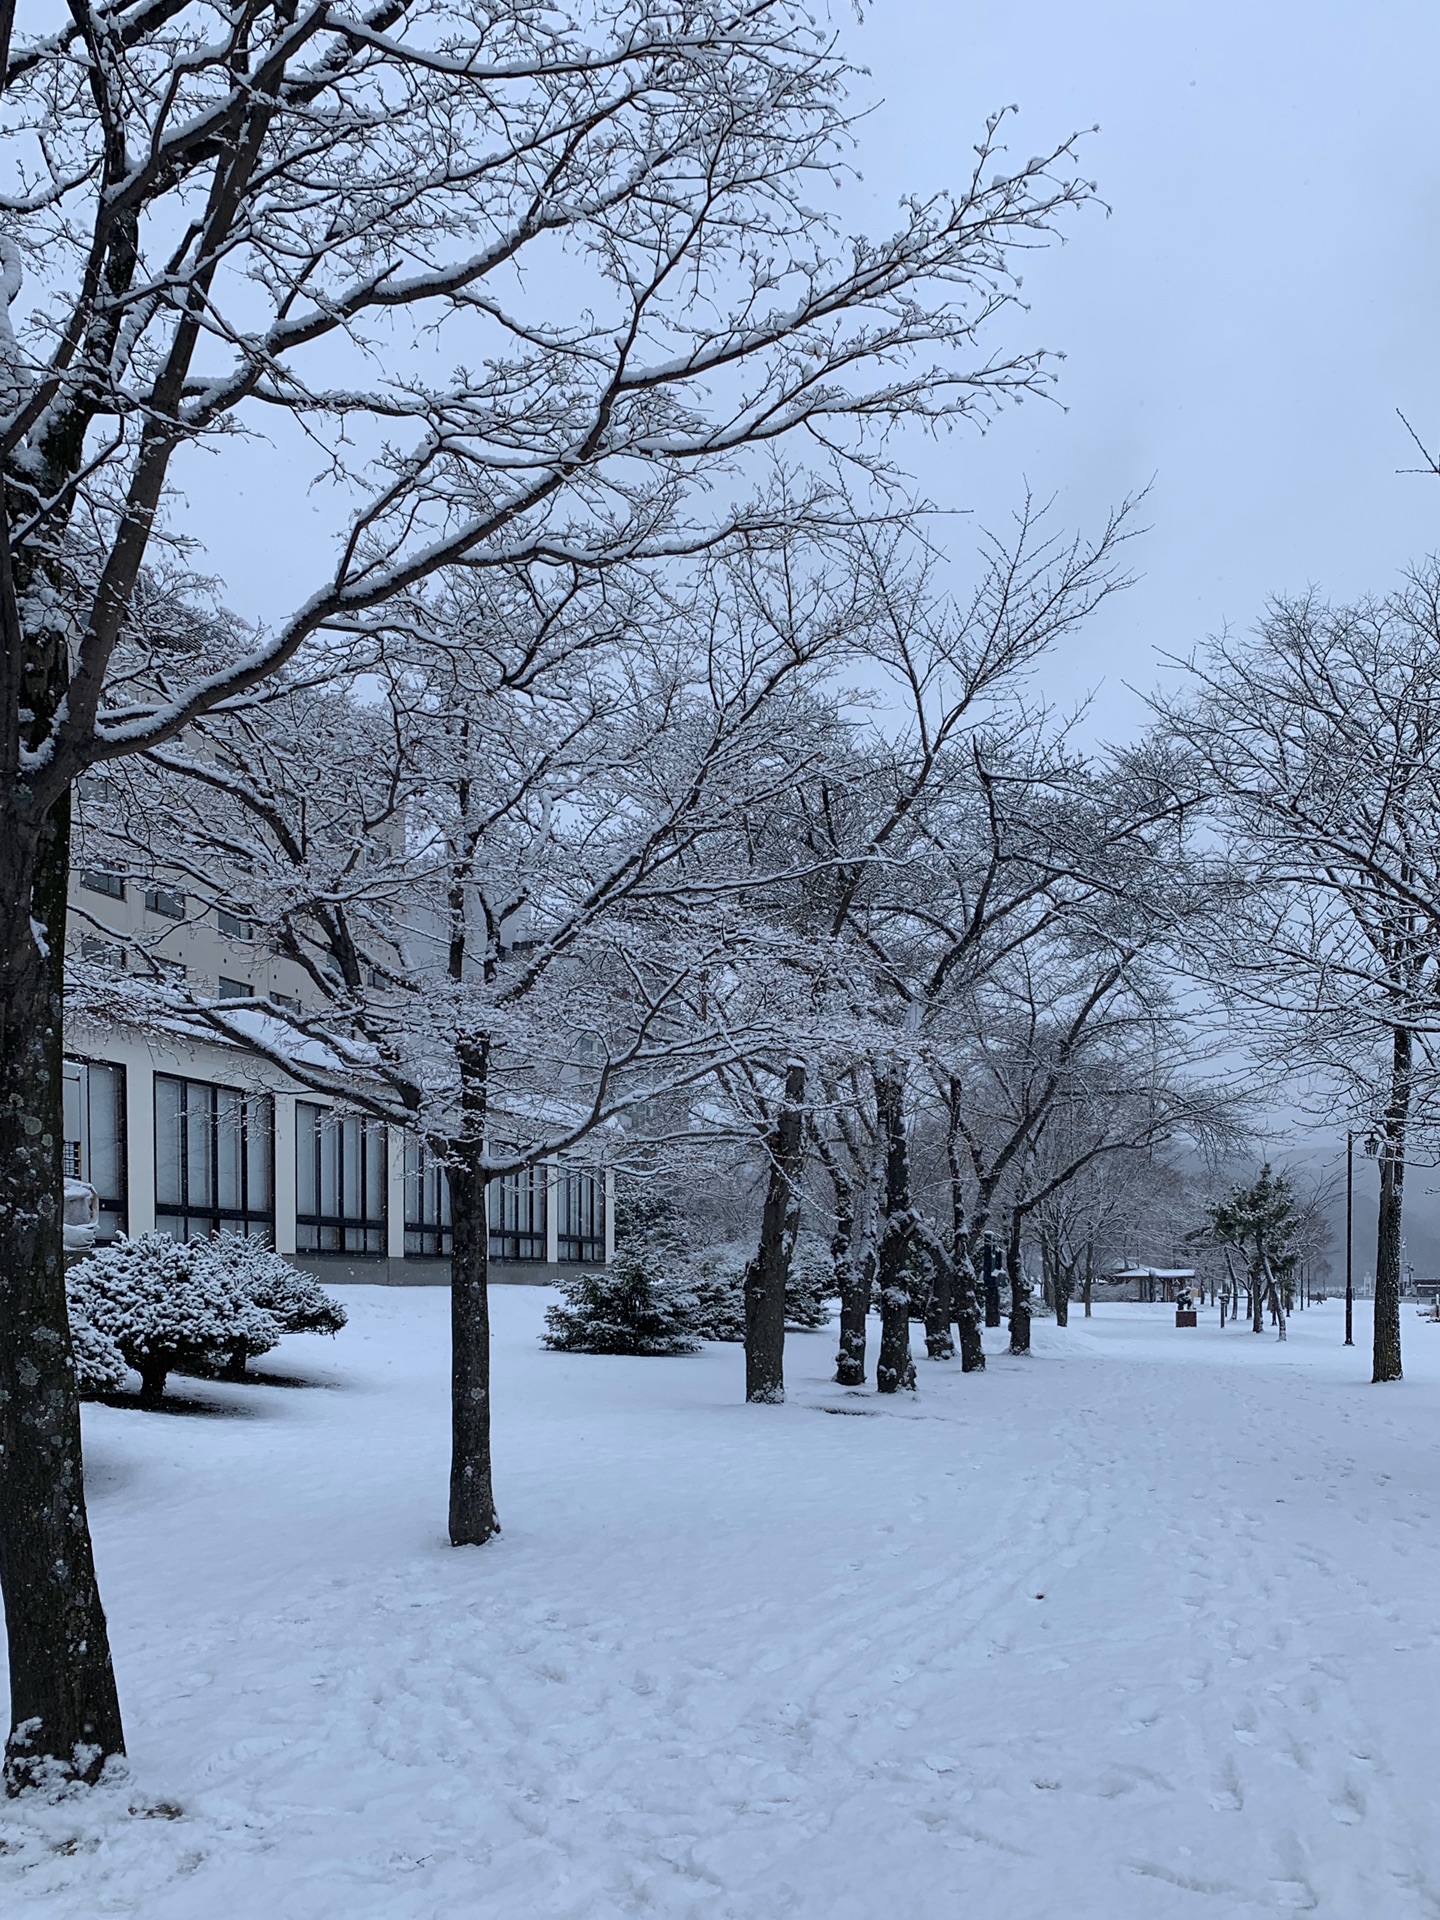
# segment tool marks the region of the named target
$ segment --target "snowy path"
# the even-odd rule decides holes
[[[88,1412],[97,1541],[130,1730],[136,1789],[95,1806],[0,1812],[0,1909],[42,1916],[242,1920],[530,1920],[890,1920],[1154,1920],[1301,1913],[1384,1920],[1440,1915],[1440,1843],[1429,1808],[1440,1765],[1440,1533],[1434,1525],[1440,1332],[1406,1313],[1407,1382],[1371,1390],[1362,1348],[1344,1355],[1334,1305],[1298,1317],[1287,1346],[1209,1325],[1177,1334],[1163,1309],[1108,1307],[1064,1332],[1037,1322],[1037,1354],[971,1379],[921,1362],[921,1394],[892,1405],[828,1386],[829,1336],[792,1338],[785,1409],[740,1407],[737,1350],[674,1361],[597,1360],[537,1350],[543,1293],[496,1292],[501,1542],[457,1555],[439,1543],[446,1430],[443,1296],[434,1291],[352,1291],[353,1327],[336,1343],[290,1341],[279,1369],[321,1384],[305,1389],[192,1387],[210,1413],[175,1419],[101,1407]],[[134,1795],[178,1803],[180,1819],[130,1817]]]

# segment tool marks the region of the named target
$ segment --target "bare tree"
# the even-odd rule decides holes
[[[451,1543],[480,1545],[499,1529],[490,1453],[487,1189],[622,1123],[637,1137],[684,1121],[696,1087],[758,1054],[781,1030],[763,1003],[770,956],[748,941],[741,911],[746,891],[775,881],[747,852],[744,831],[805,764],[814,723],[806,686],[849,621],[850,585],[821,568],[807,593],[784,543],[763,563],[747,543],[665,581],[491,576],[391,610],[383,700],[330,686],[275,689],[263,704],[195,723],[182,741],[146,755],[118,837],[201,902],[224,906],[307,972],[311,1002],[255,1010],[158,977],[153,992],[161,1007],[261,1052],[293,1080],[417,1134],[447,1179],[453,1253]],[[794,1241],[792,1186],[802,1121],[797,1099],[787,1100],[776,1121],[775,1242]],[[767,566],[775,594],[762,632],[754,619]]]
[[[1165,724],[1193,758],[1178,780],[1212,803],[1229,836],[1227,854],[1235,865],[1225,913],[1203,944],[1211,975],[1259,1033],[1278,1037],[1291,1062],[1297,1047],[1350,1123],[1368,1126],[1379,1144],[1380,1189],[1372,1378],[1379,1383],[1401,1377],[1400,1316],[1402,1210],[1406,1157],[1429,1098],[1440,991],[1440,574],[1431,566],[1390,597],[1337,608],[1312,597],[1274,604],[1250,643],[1220,643],[1188,663],[1192,689],[1164,709]]]
[[[787,0],[590,0],[578,13],[501,0],[373,0],[223,7],[206,0],[76,0],[52,29],[16,37],[13,0],[0,8],[4,130],[18,159],[0,247],[0,385],[6,510],[0,521],[0,1441],[5,1461],[0,1544],[14,1715],[5,1776],[12,1791],[55,1771],[92,1781],[124,1741],[88,1537],[63,1294],[59,1216],[64,925],[71,783],[86,768],[176,739],[198,717],[239,703],[318,641],[326,658],[389,600],[451,563],[479,570],[547,557],[589,566],[705,544],[755,489],[742,479],[747,453],[801,434],[885,480],[877,432],[901,418],[970,416],[1047,378],[1039,356],[990,347],[986,326],[1016,298],[1013,257],[1089,196],[1066,143],[1014,170],[1003,165],[997,119],[961,192],[909,201],[892,236],[850,240],[813,205],[851,138],[847,68],[803,5]],[[276,474],[318,454],[336,501],[333,541],[292,609],[199,670],[138,616],[145,572],[182,544],[175,507],[186,461],[264,423]],[[826,489],[815,485],[761,508],[759,520],[829,517]]]

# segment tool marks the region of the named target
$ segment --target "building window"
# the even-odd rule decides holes
[[[218,929],[221,934],[237,940],[249,941],[252,936],[252,927],[250,921],[226,910],[217,908],[216,913]]]
[[[301,1004],[298,997],[279,992],[272,992],[269,997],[275,1005],[284,1009],[293,1015],[301,1014]]]
[[[99,1239],[110,1240],[125,1227],[125,1080],[123,1067],[66,1060],[64,1064],[64,1174],[87,1182],[96,1189],[100,1203]]]
[[[386,1129],[381,1121],[340,1115],[308,1102],[298,1102],[297,1111],[297,1250],[323,1254],[384,1254],[386,1250]]]
[[[122,875],[106,870],[83,870],[80,875],[80,886],[86,890],[118,900],[125,899],[125,881]]]
[[[407,1255],[449,1258],[453,1250],[449,1188],[445,1168],[422,1142],[407,1138],[405,1152],[405,1251]]]
[[[146,888],[144,902],[147,911],[170,919],[179,920],[184,918],[186,909],[185,893],[159,885]]]
[[[254,989],[251,984],[221,975],[218,980],[218,997],[222,1000],[248,999],[254,997]]]
[[[587,1169],[562,1169],[558,1184],[558,1259],[563,1262],[603,1262],[605,1257],[605,1185],[603,1172]]]
[[[512,1262],[537,1262],[546,1260],[547,1201],[548,1175],[543,1166],[491,1180],[488,1187],[488,1252],[491,1259]],[[452,1220],[448,1180],[444,1167],[423,1144],[412,1140],[406,1142],[405,1195],[405,1248],[407,1255],[450,1258],[453,1252]]]
[[[87,961],[121,970],[125,969],[125,953],[120,944],[91,935],[83,935],[79,943],[79,951],[82,958]]]
[[[155,1076],[156,1226],[179,1240],[203,1238],[222,1229],[273,1241],[273,1121],[271,1097],[166,1075]]]
[[[546,1227],[547,1173],[543,1166],[504,1176],[489,1182],[489,1255],[492,1259],[510,1261],[543,1261],[546,1257]]]

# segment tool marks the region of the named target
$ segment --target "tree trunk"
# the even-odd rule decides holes
[[[910,1348],[910,1319],[915,1248],[902,1080],[897,1070],[892,1069],[876,1076],[877,1121],[885,1143],[884,1223],[879,1248],[879,1288],[881,1312],[881,1342],[877,1368],[877,1390],[885,1394],[915,1387],[915,1370]]]
[[[1026,1354],[1031,1350],[1031,1315],[1028,1284],[1024,1274],[1021,1257],[1022,1216],[1017,1212],[1012,1215],[1008,1251],[1011,1296],[1010,1317],[1010,1354]]]
[[[864,1385],[866,1376],[866,1354],[867,1324],[873,1275],[865,1264],[852,1259],[848,1261],[840,1295],[839,1335],[835,1379],[837,1384],[853,1387]]]
[[[1084,1318],[1092,1317],[1093,1271],[1093,1246],[1087,1246],[1085,1274],[1083,1285],[1083,1298]]]
[[[836,1383],[847,1386],[862,1386],[866,1378],[867,1321],[875,1282],[875,1256],[873,1244],[867,1244],[856,1254],[852,1252],[841,1294],[839,1350],[837,1356]]]
[[[63,1245],[63,966],[69,831],[68,800],[37,830],[24,816],[26,789],[18,785],[0,843],[0,1205],[0,1583],[8,1640],[12,1721],[5,1759],[6,1791],[99,1777],[107,1761],[125,1751],[104,1613],[97,1588],[85,1501],[80,1423],[65,1296]]]
[[[138,1398],[141,1406],[150,1410],[157,1410],[162,1404],[170,1366],[168,1355],[153,1354],[146,1357],[138,1368],[141,1384]]]
[[[488,1308],[488,1183],[483,1164],[488,1101],[488,1038],[461,1047],[463,1129],[461,1138],[450,1146],[448,1170],[452,1229],[451,1296],[452,1365],[451,1370],[452,1447],[449,1496],[449,1536],[452,1546],[483,1545],[501,1530],[494,1499],[491,1452],[490,1339]]]
[[[830,1241],[832,1271],[840,1301],[839,1336],[835,1378],[837,1385],[863,1386],[865,1377],[866,1324],[873,1278],[866,1248],[857,1244],[856,1196],[854,1184],[839,1163],[835,1150],[812,1122],[812,1139],[831,1179],[836,1223]]]
[[[983,1251],[984,1321],[985,1327],[998,1328],[1002,1323],[999,1276],[992,1237],[987,1233],[984,1240]]]
[[[768,1142],[770,1168],[758,1250],[745,1275],[745,1343],[747,1403],[779,1404],[784,1402],[783,1356],[784,1350],[785,1300],[798,1218],[798,1190],[803,1161],[803,1109],[806,1087],[805,1065],[792,1062],[787,1069],[784,1099]]]
[[[925,1331],[927,1356],[935,1361],[955,1358],[955,1346],[950,1326],[954,1309],[951,1265],[948,1256],[931,1261],[931,1282],[926,1304]]]
[[[985,1370],[981,1303],[977,1293],[975,1265],[970,1250],[966,1216],[964,1176],[960,1150],[962,1086],[958,1076],[951,1076],[948,1091],[947,1163],[950,1181],[954,1319],[958,1327],[962,1373]]]
[[[1056,1323],[1058,1327],[1067,1327],[1069,1306],[1072,1295],[1074,1264],[1066,1265],[1057,1248],[1055,1272],[1055,1305]]]
[[[1379,1208],[1374,1295],[1372,1381],[1377,1384],[1402,1378],[1400,1315],[1404,1165],[1407,1126],[1411,1094],[1412,1036],[1408,1028],[1398,1027],[1393,1030],[1391,1083],[1381,1147]]]

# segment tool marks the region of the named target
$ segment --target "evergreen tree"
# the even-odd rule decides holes
[[[1247,1260],[1253,1332],[1262,1332],[1264,1304],[1269,1294],[1281,1339],[1285,1337],[1286,1294],[1300,1257],[1296,1240],[1300,1226],[1300,1214],[1288,1176],[1273,1173],[1267,1161],[1255,1182],[1235,1186],[1227,1196],[1209,1205],[1205,1237],[1215,1244],[1235,1247]]]
[[[547,1308],[544,1346],[561,1351],[609,1354],[662,1356],[692,1353],[699,1349],[692,1296],[683,1284],[658,1277],[646,1260],[644,1248],[630,1248],[617,1254],[609,1269],[582,1274],[561,1282],[564,1301]]]

